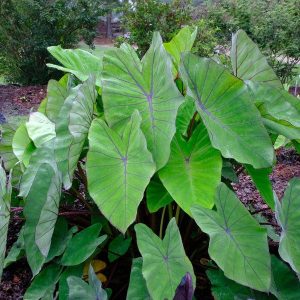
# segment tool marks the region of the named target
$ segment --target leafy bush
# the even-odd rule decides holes
[[[218,29],[218,39],[223,45],[231,39],[231,34],[239,29],[245,30],[250,37],[258,44],[283,82],[289,81],[293,76],[296,71],[296,67],[300,60],[300,46],[299,1],[295,0],[287,0],[281,1],[273,0],[269,1],[259,0],[252,1],[242,0],[221,0],[201,6],[200,15],[204,20],[208,20],[213,27]]]
[[[130,32],[130,36],[128,38],[120,37],[117,41],[117,45],[120,45],[124,41],[137,46],[139,55],[143,56],[148,49],[151,43],[153,32],[159,31],[164,40],[169,40],[180,30],[183,25],[188,25],[192,20],[192,8],[190,0],[173,0],[168,2],[164,2],[159,0],[136,0],[128,3],[122,8],[122,12],[123,16],[121,22],[124,29]]]
[[[207,272],[215,299],[299,299],[300,285],[295,274],[300,272],[299,230],[300,180],[292,179],[280,203],[273,191],[269,177],[275,157],[270,135],[283,135],[293,140],[300,139],[300,112],[299,101],[284,90],[281,83],[261,52],[244,31],[238,31],[233,37],[231,51],[231,70],[211,59],[202,58],[190,53],[197,32],[185,27],[168,43],[163,44],[161,37],[156,31],[149,49],[141,61],[133,48],[127,44],[105,51],[103,59],[81,50],[64,50],[60,46],[48,49],[64,66],[50,66],[69,72],[59,81],[51,80],[48,85],[48,94],[37,112],[32,113],[16,130],[6,128],[1,151],[6,166],[14,166],[11,177],[26,205],[12,208],[22,212],[25,222],[18,241],[5,258],[5,247],[10,210],[11,189],[4,171],[0,169],[1,248],[0,265],[5,267],[19,258],[23,249],[34,278],[24,297],[31,300],[45,298],[56,291],[61,299],[107,299],[110,291],[102,287],[99,278],[111,289],[113,297],[120,299],[120,290],[127,287],[130,264],[132,263],[127,299],[174,299],[192,299],[196,287],[195,297],[200,297],[195,281],[200,260],[208,250],[210,260]],[[269,231],[257,212],[251,214],[234,193],[230,183],[236,166],[245,166],[267,205],[275,212],[281,232],[279,237],[269,224]],[[278,255],[270,255],[269,240],[279,241]],[[118,277],[113,281],[118,266],[122,266]],[[106,265],[109,270],[109,280],[105,275]],[[210,236],[207,250],[207,238],[203,232]],[[74,207],[83,207],[80,211],[74,211]],[[89,284],[81,279],[88,276]],[[104,272],[96,277],[95,272]]]
[[[72,1],[62,0],[47,1],[41,0],[2,0],[0,6],[0,15],[1,19],[0,32],[0,71],[1,75],[5,75],[9,81],[23,84],[46,83],[50,78],[54,76],[53,71],[46,68],[46,63],[51,61],[51,57],[47,51],[48,46],[60,44],[64,47],[74,47],[82,37],[91,46],[96,33],[95,29],[98,22],[98,18],[103,12],[101,4],[101,0],[92,1],[88,0],[76,0]]]

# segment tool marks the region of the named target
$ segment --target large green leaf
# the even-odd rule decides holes
[[[300,178],[294,178],[289,182],[288,187],[281,202],[277,201],[276,204],[276,217],[282,229],[280,240],[279,249],[279,254],[285,261],[289,263],[292,268],[295,272],[300,273],[300,237],[299,233],[300,229],[300,209],[299,211],[300,203]]]
[[[151,298],[147,288],[145,279],[144,278],[142,272],[142,268],[143,260],[140,256],[140,258],[133,259],[130,277],[130,280],[126,298],[128,300],[151,300]]]
[[[62,180],[60,175],[49,163],[42,163],[37,166],[32,180],[26,195],[24,211],[24,214],[26,221],[24,228],[24,234],[25,248],[28,262],[31,268],[33,275],[36,275],[40,270],[48,254],[50,248],[52,236],[54,229],[58,213],[58,209],[61,191],[61,184]],[[24,176],[31,171],[30,166],[25,172]]]
[[[97,224],[92,225],[73,236],[73,237],[67,246],[63,256],[62,255],[61,264],[67,266],[79,265],[92,255],[93,253],[100,244],[108,237],[105,235],[98,237],[102,227],[100,223],[95,223]]]
[[[293,300],[300,299],[300,284],[296,274],[282,261],[275,256],[271,257],[272,266],[273,280],[272,284],[271,291],[279,300]]]
[[[275,202],[274,197],[276,197],[275,191],[274,193],[273,191],[272,184],[269,178],[269,176],[272,172],[272,168],[259,169],[255,169],[251,166],[250,165],[246,165],[245,167],[248,173],[251,177],[254,183],[261,195],[264,200],[273,211],[275,208]]]
[[[37,176],[27,197],[26,198],[26,202],[24,210],[26,221],[24,229],[24,234],[25,246],[28,262],[35,276],[40,270],[47,256],[50,246],[53,232],[58,212],[58,203],[60,196],[60,189],[61,189],[59,180],[50,165],[46,164],[42,164],[37,172]]]
[[[101,211],[112,224],[124,233],[128,227],[135,219],[138,206],[142,199],[146,188],[149,183],[151,177],[155,171],[155,166],[151,154],[148,150],[145,138],[140,128],[141,120],[139,113],[136,110],[129,121],[122,127],[123,131],[118,133],[107,126],[103,120],[97,119],[93,121],[89,134],[89,140],[90,146],[87,158],[87,172],[89,192]]]
[[[239,284],[225,277],[221,270],[210,270],[206,272],[212,284],[212,293],[215,300],[251,300],[275,300],[276,298],[272,295],[256,291],[248,287]]]
[[[215,191],[221,179],[222,160],[219,152],[212,147],[205,126],[202,124],[196,128],[188,142],[180,135],[176,134],[172,142],[170,158],[166,166],[158,172],[162,182],[172,197],[177,203],[186,213],[191,214],[190,210],[191,206],[198,204],[208,208],[212,208],[214,204]]]
[[[60,171],[63,173],[64,185],[66,189],[70,188],[72,183],[73,174],[75,170],[85,142],[87,138],[89,129],[93,118],[94,106],[97,95],[94,85],[94,80],[90,77],[87,81],[73,89],[71,95],[67,97],[58,115],[55,127],[57,137],[55,141],[55,155]]]
[[[167,52],[172,56],[174,68],[176,73],[178,72],[180,63],[181,55],[181,53],[188,51],[190,51],[192,48],[197,35],[197,28],[192,31],[190,27],[186,26],[179,31],[177,35],[173,37],[171,41],[167,43],[164,43],[164,46]]]
[[[288,122],[291,126],[300,127],[300,100],[288,93],[287,91],[269,86],[265,84],[260,84],[255,82],[247,81],[246,83],[250,91],[252,99],[261,112],[263,117],[269,115],[273,117],[274,119]]]
[[[175,132],[175,121],[178,107],[182,103],[183,99],[176,86],[173,80],[171,71],[172,63],[170,58],[163,46],[161,38],[159,34],[155,32],[150,49],[140,62],[135,52],[130,46],[125,44],[119,49],[107,51],[104,57],[103,78],[103,101],[106,120],[107,120],[110,127],[130,117],[135,109],[138,109],[142,117],[142,123],[141,127],[147,141],[148,148],[152,153],[158,170],[165,165],[169,157],[171,141]]]
[[[273,70],[268,64],[267,60],[260,51],[258,47],[247,35],[243,30],[239,30],[236,34],[234,34],[232,39],[231,58],[231,62],[233,70],[234,75],[244,80],[250,80],[262,83],[266,83],[275,87],[283,88],[280,81]]]
[[[141,252],[143,259],[142,274],[145,279],[148,290],[153,300],[159,300],[163,299],[172,300],[175,294],[175,292],[182,279],[186,273],[190,273],[193,278],[193,286],[195,286],[195,278],[192,265],[185,253],[182,242],[179,230],[177,226],[174,217],[168,225],[164,239],[162,240],[152,232],[152,230],[143,224],[139,224],[135,225],[135,229],[137,236],[137,242],[140,253]]]
[[[203,59],[188,53],[183,55],[183,61],[181,65],[181,75],[188,87],[187,94],[195,100],[196,107],[208,131],[213,147],[219,149],[224,157],[229,158],[233,158],[239,162],[251,164],[256,168],[261,168],[268,167],[273,163],[274,157],[274,153],[271,141],[266,130],[263,125],[258,111],[252,102],[246,85],[240,80],[231,74],[222,66],[209,59]]]
[[[26,291],[25,295],[24,296],[24,300],[39,300],[46,296],[53,295],[54,290],[55,286],[59,279],[62,269],[62,267],[56,264],[53,264],[48,266],[38,274],[32,282],[30,286]]]
[[[269,291],[271,282],[271,272],[270,257],[268,249],[267,234],[266,230],[259,226],[256,220],[254,219],[232,191],[227,188],[225,184],[221,183],[216,194],[215,201],[217,212],[198,206],[192,208],[192,213],[201,230],[210,235],[210,240],[208,252],[210,256],[224,272],[225,276],[239,283],[260,291]]]
[[[91,74],[96,78],[96,85],[101,86],[102,59],[102,57],[98,57],[88,52],[81,49],[62,49],[61,46],[53,46],[47,48],[51,55],[55,57],[63,66],[56,65],[52,64],[47,64],[47,66],[53,68],[66,72],[74,74],[78,78],[82,81],[86,81]]]
[[[0,162],[0,281],[1,279],[3,269],[4,261],[6,250],[6,244],[7,238],[8,228],[10,217],[11,192],[12,192],[10,177],[8,182],[7,184],[7,179],[6,174],[4,170],[1,165],[1,160]]]
[[[13,138],[12,143],[13,152],[20,162],[23,162],[24,166],[27,167],[29,163],[30,158],[32,154],[35,149],[35,146],[28,134],[27,129],[25,124],[22,124],[16,131]]]

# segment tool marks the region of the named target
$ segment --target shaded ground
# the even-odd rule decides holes
[[[31,86],[27,87],[9,86],[0,86],[0,112],[7,118],[19,115],[28,114],[32,106],[36,108],[41,101],[45,96],[46,91],[44,86]],[[31,272],[24,258],[17,263],[13,264],[4,271],[0,288],[0,300],[17,300],[22,299],[22,296],[30,284],[31,278]],[[270,177],[274,189],[281,200],[289,180],[294,177],[300,176],[300,156],[292,149],[279,149],[277,152],[277,163]],[[267,205],[263,201],[255,187],[250,177],[246,173],[242,172],[239,176],[239,183],[234,184],[233,186],[238,196],[245,205],[254,207],[255,210],[263,210],[262,214],[272,223],[276,223],[273,212],[267,209]],[[8,249],[16,239],[22,223],[17,219],[13,218],[10,224],[8,239]],[[204,286],[208,284],[204,282]]]
[[[33,86],[21,87],[13,85],[0,85],[0,112],[5,119],[8,119],[13,116],[24,115],[29,113],[31,108],[36,108],[41,101],[45,98],[46,94],[46,86]]]
[[[277,158],[277,162],[270,176],[270,179],[272,183],[273,189],[276,193],[280,201],[283,196],[286,188],[290,179],[294,177],[300,177],[300,155],[293,149],[279,148],[276,154]],[[254,184],[251,179],[252,178],[243,171],[239,176],[239,181],[237,184],[233,184],[233,187],[240,200],[248,207],[252,206],[256,211],[262,211],[262,215],[266,217],[271,223],[277,224],[274,214],[268,207],[262,199]]]

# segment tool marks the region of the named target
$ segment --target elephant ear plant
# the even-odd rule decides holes
[[[115,299],[142,300],[203,299],[203,282],[210,281],[211,291],[215,299],[300,299],[300,286],[298,277],[300,270],[300,183],[299,179],[292,179],[283,198],[279,201],[268,177],[276,160],[272,141],[280,134],[296,142],[300,139],[300,102],[284,91],[282,85],[258,48],[242,30],[233,36],[231,56],[232,69],[209,58],[201,58],[190,53],[196,34],[195,29],[186,27],[170,42],[164,44],[158,32],[154,34],[151,46],[141,60],[130,45],[124,44],[119,48],[106,49],[99,57],[82,50],[65,50],[58,46],[50,47],[49,51],[61,65],[48,65],[67,73],[59,81],[49,80],[46,97],[39,108],[17,126],[3,128],[0,148],[3,164],[9,173],[0,168],[0,240],[0,271],[25,255],[32,272],[33,279],[24,296],[24,300],[47,299]],[[253,180],[266,203],[275,214],[278,224],[272,234],[272,225],[260,224],[255,212],[251,214],[234,193],[231,184],[238,167],[244,167]],[[17,241],[7,254],[5,249],[10,213],[18,212],[25,221]]]

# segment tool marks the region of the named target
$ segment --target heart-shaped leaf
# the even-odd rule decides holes
[[[195,286],[195,278],[192,265],[185,253],[182,242],[179,230],[177,226],[174,218],[169,222],[163,241],[157,236],[144,224],[139,224],[135,225],[135,229],[137,236],[137,242],[140,253],[141,252],[143,259],[142,274],[145,279],[148,290],[151,296],[154,300],[163,299],[172,300],[175,294],[177,288],[186,273],[191,273],[193,280],[193,286]]]
[[[181,135],[177,134],[172,141],[170,158],[166,166],[159,171],[160,178],[165,187],[176,202],[186,213],[190,214],[190,207],[196,204],[209,208],[213,208],[215,191],[221,179],[222,160],[219,152],[211,146],[210,140],[205,127],[202,123],[193,133],[190,139],[187,142]]]
[[[215,201],[217,212],[198,206],[191,209],[196,222],[202,230],[210,236],[210,240],[208,252],[210,256],[224,272],[225,276],[239,283],[260,291],[269,291],[271,282],[271,269],[266,230],[259,226],[256,220],[254,219],[232,191],[227,188],[225,184],[221,183],[217,191]]]
[[[122,128],[122,132],[117,132],[108,127],[103,120],[97,119],[93,121],[89,134],[89,140],[90,146],[87,158],[87,171],[89,192],[103,214],[114,226],[124,233],[130,224],[136,219],[137,208],[143,197],[146,188],[151,178],[155,171],[155,166],[151,154],[148,150],[145,138],[140,128],[141,120],[139,113],[136,110],[129,121]]]
[[[187,94],[193,98],[197,109],[208,131],[212,145],[221,151],[222,155],[227,158],[233,158],[239,162],[251,164],[256,168],[263,168],[272,165],[274,158],[274,153],[271,141],[266,130],[263,125],[259,113],[251,100],[247,87],[241,80],[230,74],[226,68],[209,59],[198,58],[197,56],[188,53],[183,55],[183,59],[180,70],[182,78],[188,87]]]
[[[294,178],[289,182],[288,187],[281,202],[281,204],[277,199],[276,206],[276,217],[282,229],[281,236],[280,235],[279,253],[283,260],[289,263],[292,268],[295,272],[300,273],[300,237],[299,233],[300,229],[300,209],[299,211],[300,203],[300,178]]]
[[[232,38],[231,57],[231,61],[234,75],[244,80],[251,80],[256,82],[265,83],[274,87],[282,88],[282,85],[280,81],[273,70],[269,65],[266,58],[260,51],[258,47],[247,35],[244,30],[238,30],[236,34],[234,34]]]
[[[119,49],[108,50],[105,54],[103,64],[103,102],[106,119],[110,127],[130,117],[135,109],[138,109],[142,118],[141,128],[146,138],[148,147],[152,154],[158,170],[165,165],[169,157],[171,141],[175,132],[175,121],[178,108],[183,101],[183,97],[179,92],[173,80],[171,71],[172,63],[170,58],[163,46],[159,33],[155,33],[150,48],[141,61],[138,59],[136,54],[130,46],[125,44]]]
[[[82,81],[84,81],[88,79],[90,75],[94,76],[96,79],[96,85],[101,86],[102,59],[102,57],[98,57],[88,52],[81,49],[62,49],[61,46],[53,46],[46,49],[51,53],[51,55],[59,61],[63,66],[56,65],[52,64],[47,64],[47,66],[53,68],[66,72],[74,74],[76,77]]]

